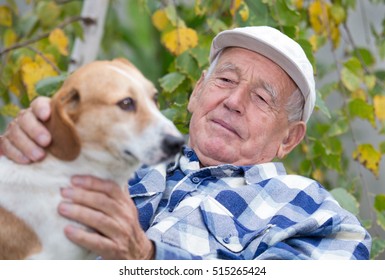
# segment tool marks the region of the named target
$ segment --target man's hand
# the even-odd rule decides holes
[[[32,102],[30,108],[21,111],[17,117],[10,123],[4,135],[0,137],[0,152],[12,160],[18,163],[25,164],[43,159],[45,155],[43,148],[49,144],[51,140],[51,135],[41,122],[49,119],[50,115],[50,99],[46,97],[39,97]]]
[[[61,203],[58,210],[61,215],[86,225],[95,230],[95,232],[84,230],[72,225],[65,227],[65,234],[71,241],[96,253],[104,259],[152,259],[154,256],[154,245],[146,236],[139,223],[136,208],[127,191],[123,191],[118,185],[111,181],[102,180],[91,176],[76,176],[72,178],[72,187],[62,189],[62,195],[67,201]]]

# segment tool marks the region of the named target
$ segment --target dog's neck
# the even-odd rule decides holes
[[[36,164],[39,169],[52,170],[56,174],[60,169],[60,176],[87,175],[91,175],[102,179],[106,179],[114,181],[122,187],[126,187],[128,181],[139,166],[139,162],[130,162],[115,158],[105,151],[96,151],[92,149],[83,148],[77,158],[72,161],[63,161],[50,154],[41,162]]]

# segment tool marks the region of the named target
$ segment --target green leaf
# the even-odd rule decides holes
[[[375,196],[374,204],[374,208],[377,215],[377,221],[376,219],[377,224],[383,228],[385,231],[385,194],[379,194]]]
[[[4,133],[3,132],[5,131],[6,126],[6,122],[5,117],[0,114],[0,135]]]
[[[327,138],[323,140],[323,144],[326,150],[326,153],[329,155],[333,154],[334,155],[341,156],[341,155],[343,152],[343,147],[340,139],[336,137],[327,137]]]
[[[348,105],[350,115],[353,117],[357,117],[368,120],[372,125],[373,126],[375,126],[374,107],[363,100],[358,98],[351,100]]]
[[[345,22],[346,18],[346,13],[345,9],[338,4],[333,4],[330,10],[331,15],[334,20],[337,24],[339,24],[343,22]]]
[[[250,12],[249,15],[249,20],[247,21],[247,25],[253,25],[257,26],[260,25],[264,25],[273,26],[277,24],[273,18],[272,19],[272,14],[269,10],[269,7],[262,1],[257,1],[253,0],[251,1],[247,1],[247,6],[248,4]],[[267,1],[271,3],[273,2],[271,1]]]
[[[385,140],[383,143],[382,141],[379,145],[380,152],[383,154],[385,154]]]
[[[374,205],[374,206],[376,210],[381,212],[384,211],[385,213],[385,194],[379,194],[375,196]]]
[[[39,20],[39,18],[34,14],[26,16],[19,18],[18,22],[16,24],[16,33],[17,33],[21,35],[27,37],[31,35],[38,24]]]
[[[186,76],[180,73],[176,72],[173,72],[166,75],[159,79],[160,85],[164,91],[168,92],[172,92],[185,80]]]
[[[330,119],[331,117],[330,111],[329,110],[326,105],[326,104],[323,99],[319,91],[316,91],[317,95],[315,106],[327,117]]]
[[[288,5],[288,1],[284,0],[279,0],[277,1],[271,1],[271,2],[274,6],[275,7],[271,10],[274,11],[274,16],[277,22],[281,25],[296,25],[300,20],[300,15],[298,11],[290,9]]]
[[[176,69],[190,78],[194,83],[199,79],[201,72],[196,61],[189,53],[190,52],[185,52],[183,53],[177,57],[175,62],[176,64]]]
[[[366,228],[368,231],[372,226],[373,221],[370,219],[364,219],[360,220],[361,224],[365,227],[363,228]]]
[[[337,121],[333,122],[332,123],[328,132],[328,136],[331,137],[339,136],[345,134],[349,129],[349,122],[347,119],[343,118]]]
[[[364,73],[363,70],[360,60],[356,57],[352,56],[354,57],[352,57],[344,63],[344,68],[348,69],[349,70],[357,76],[360,77],[362,77]]]
[[[343,68],[341,71],[341,80],[343,84],[348,90],[353,91],[358,90],[361,84],[361,80],[360,77],[349,69],[345,67],[343,67]]]
[[[173,121],[173,122],[181,133],[184,134],[188,134],[188,128],[189,130],[188,122],[189,118],[188,117],[189,114],[187,108],[187,104],[172,104],[174,105],[170,108],[163,110],[162,113],[168,118]]]
[[[372,239],[372,243],[371,252],[370,258],[373,259],[377,258],[379,255],[385,251],[385,239],[382,239],[375,237]]]
[[[376,76],[374,75],[367,75],[364,77],[364,81],[368,89],[368,90],[372,90],[375,87],[376,83]]]
[[[359,204],[355,197],[342,188],[336,188],[330,191],[332,195],[338,202],[341,206],[342,207],[355,215],[359,215]]]
[[[227,29],[227,25],[222,21],[216,18],[211,17],[207,19],[207,23],[210,29],[216,34],[222,31]]]
[[[316,69],[316,65],[315,58],[313,54],[313,51],[312,46],[308,40],[301,39],[297,39],[299,40],[296,40],[298,44],[302,47],[307,57],[313,66],[315,70]]]
[[[324,157],[323,162],[327,168],[329,168],[338,172],[338,173],[342,173],[341,162],[341,157],[342,156],[338,155],[329,154]]]
[[[322,157],[326,155],[326,150],[322,141],[316,140],[315,140],[313,148],[313,156],[316,157]]]
[[[184,27],[185,25],[184,21],[179,17],[178,16],[175,5],[168,5],[165,9],[165,10],[167,17],[173,25],[173,26],[178,27]]]
[[[208,55],[209,49],[195,48],[191,50],[190,53],[194,58],[197,62],[200,69],[201,69],[207,66],[208,64]],[[201,72],[200,70],[199,72]]]
[[[358,53],[360,57],[364,62],[366,66],[370,66],[374,65],[376,61],[373,55],[368,49],[362,48],[357,48],[356,50]]]
[[[46,78],[37,82],[35,86],[36,91],[38,95],[45,96],[51,96],[55,94],[59,89],[62,84],[68,76],[68,74],[63,74],[63,75],[51,77]]]
[[[309,160],[305,160],[307,159],[303,160],[300,164],[300,165],[299,169],[301,174],[305,176],[309,176],[311,174],[312,168],[312,162]]]
[[[376,211],[377,216],[377,220],[376,221],[379,226],[384,230],[385,230],[385,216],[384,212],[380,212]]]
[[[49,27],[53,25],[59,16],[61,11],[59,6],[53,1],[46,2],[42,1],[40,1],[37,5],[37,9],[36,7],[38,17],[43,27]]]
[[[379,45],[378,50],[379,48],[379,55],[382,60],[384,60],[385,58],[385,40],[383,40]]]

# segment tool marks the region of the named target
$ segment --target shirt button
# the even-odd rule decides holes
[[[230,238],[229,237],[225,237],[224,239],[223,237],[223,241],[225,244],[229,244],[230,242]]]
[[[193,156],[193,152],[191,151],[190,150],[187,154],[188,159],[189,158]]]
[[[198,182],[199,184],[200,180],[198,177],[193,177],[192,180],[192,182],[197,184]]]

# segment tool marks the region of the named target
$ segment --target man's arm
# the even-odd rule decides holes
[[[9,124],[4,134],[0,138],[0,155],[2,154],[14,161],[21,164],[26,164],[43,159],[45,155],[44,148],[51,142],[51,136],[42,123],[50,118],[50,99],[46,97],[39,97],[32,102],[30,108],[21,111],[17,117]]]

